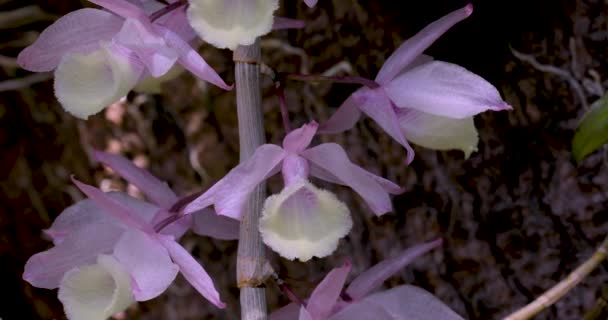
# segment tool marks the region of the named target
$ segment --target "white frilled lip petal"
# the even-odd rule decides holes
[[[473,6],[470,4],[462,8],[454,11],[437,20],[426,27],[411,38],[405,41],[386,61],[380,70],[375,80],[382,85],[384,85],[393,79],[401,72],[431,45],[435,41],[444,33],[457,23],[468,17],[473,12]]]
[[[99,255],[96,264],[81,267],[73,269],[66,273],[60,285],[58,294],[59,300],[63,303],[66,314],[69,319],[104,320],[116,313],[124,310],[134,301],[132,297],[129,276],[125,270],[118,261],[109,255]]]
[[[297,259],[305,262],[313,257],[324,257],[332,253],[337,247],[339,240],[350,232],[352,222],[348,208],[331,192],[317,188],[306,180],[302,180],[284,188],[280,193],[269,197],[265,201],[260,222],[260,230],[264,243],[285,258],[292,260]]]
[[[437,150],[446,150],[455,149],[462,150],[465,155],[465,159],[469,157],[471,153],[477,151],[477,147],[479,138],[474,122],[473,117],[458,119],[443,117],[411,109],[402,109],[397,113],[399,122],[404,135],[410,142],[426,148]]]
[[[233,0],[229,1],[219,0],[189,0],[189,6],[187,13],[190,24],[203,40],[219,48],[227,48],[233,50],[239,45],[251,45],[257,37],[261,36],[269,32],[272,28],[274,11],[278,8],[278,0]]]
[[[63,57],[55,72],[55,80],[54,84],[56,96],[64,109],[75,116],[85,119],[89,116],[97,113],[110,104],[117,101],[128,93],[136,84],[143,70],[142,65],[117,45],[107,44],[98,50],[88,54],[72,53]]]
[[[87,8],[74,11],[62,17],[44,30],[36,41],[30,46],[24,49],[18,56],[18,62],[21,67],[27,70],[37,72],[45,72],[50,71],[57,67],[64,55],[74,52],[85,53],[89,53],[98,49],[100,41],[110,41],[113,36],[119,31],[122,25],[123,19],[111,13],[102,10]]]
[[[398,76],[384,87],[386,93],[398,108],[408,108],[440,116],[460,119],[469,117],[488,110],[498,111],[512,108],[500,96],[498,90],[484,79],[460,66],[446,62],[434,61],[415,68]]]
[[[179,271],[179,267],[173,263],[166,249],[157,240],[146,234],[137,230],[131,230],[124,233],[114,248],[114,256],[125,268],[130,275],[133,283],[133,292],[134,296],[137,301],[145,301],[156,297],[165,291],[173,281]]]

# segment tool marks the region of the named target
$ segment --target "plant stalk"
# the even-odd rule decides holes
[[[237,283],[240,290],[241,320],[258,320],[267,319],[265,290],[262,285],[267,275],[267,266],[264,248],[258,229],[258,223],[265,195],[265,183],[261,183],[254,189],[245,205],[241,219],[237,261]],[[258,40],[251,46],[240,46],[234,51],[233,58],[235,62],[235,80],[237,100],[237,110],[240,148],[240,161],[242,162],[249,158],[259,146],[265,142],[261,101],[260,78],[260,69],[259,62],[262,56]]]

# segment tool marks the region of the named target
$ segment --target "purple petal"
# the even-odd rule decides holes
[[[358,300],[364,298],[367,294],[381,286],[383,282],[393,275],[398,272],[418,257],[441,245],[442,241],[443,240],[439,239],[434,241],[422,244],[409,248],[399,255],[395,257],[385,260],[375,265],[355,278],[346,289],[346,293],[354,300]]]
[[[392,289],[374,294],[358,302],[352,304],[331,317],[330,320],[343,320],[364,319],[387,320],[462,320],[463,318],[458,315],[442,302],[431,294],[420,288],[408,285],[403,285]]]
[[[165,236],[158,236],[158,238],[169,253],[174,262],[178,265],[182,274],[191,285],[204,297],[219,308],[224,308],[225,304],[220,299],[219,294],[214,285],[212,280],[200,264],[179,244],[169,237]]]
[[[117,226],[109,221],[86,225],[67,235],[61,243],[46,251],[35,254],[26,262],[23,278],[35,287],[53,289],[58,287],[62,278],[65,273],[75,267],[93,263],[97,260],[97,254],[110,253],[124,231],[124,229]]]
[[[385,86],[386,93],[398,108],[409,108],[435,115],[460,119],[473,116],[483,111],[492,110],[496,111],[510,109],[509,105],[503,101],[495,87],[477,75],[457,65],[439,61],[435,61],[420,66],[400,75]]]
[[[156,297],[163,293],[174,280],[180,268],[173,263],[165,247],[148,235],[137,230],[132,230],[123,234],[121,238],[115,246],[113,255],[125,268],[129,273],[131,277],[134,297],[138,301],[145,301]]]
[[[140,22],[149,21],[148,17],[143,9],[127,1],[121,0],[89,0],[89,1],[102,7],[124,18],[131,18],[140,21]]]
[[[273,311],[270,315],[270,320],[292,320],[297,318],[299,313],[302,306],[299,304],[293,303],[291,303],[277,310]]]
[[[361,115],[361,111],[358,107],[358,102],[354,99],[353,94],[347,98],[331,117],[327,121],[320,125],[318,132],[324,134],[334,134],[349,130],[356,124],[359,119]]]
[[[315,121],[313,121],[307,124],[306,124],[299,128],[294,130],[287,134],[283,141],[283,148],[286,150],[297,154],[298,153],[304,150],[309,146],[317,131],[318,125]]]
[[[240,225],[239,221],[228,217],[219,215],[209,208],[208,208],[192,213],[194,223],[193,221],[192,231],[197,234],[223,240],[235,240],[239,238],[239,229]]]
[[[301,20],[294,19],[281,17],[276,17],[275,15],[272,29],[274,30],[291,29],[297,29],[304,28],[305,26],[305,22]]]
[[[360,195],[366,202],[372,211],[377,215],[383,214],[392,210],[392,204],[389,196],[383,185],[377,182],[373,175],[350,161],[342,147],[334,143],[326,143],[306,150],[300,154],[311,162],[311,176],[312,175],[322,179],[327,175],[315,175],[319,172],[329,172],[343,184],[348,186]],[[315,166],[324,170],[312,170]]]
[[[176,220],[172,222],[160,231],[161,234],[173,236],[176,240],[180,238],[191,228],[193,224],[193,220],[191,216],[183,216]],[[164,209],[160,209],[162,210],[157,211],[151,224],[155,226],[172,216],[179,214],[178,212],[174,212]]]
[[[176,9],[156,20],[155,23],[164,27],[170,30],[177,35],[186,42],[190,42],[196,39],[197,37],[195,32],[190,25],[186,13],[186,5]]]
[[[44,30],[36,41],[30,46],[21,51],[18,57],[18,62],[21,67],[30,71],[39,72],[45,72],[53,70],[57,66],[64,55],[70,52],[88,53],[98,49],[100,41],[110,41],[115,34],[119,31],[123,23],[123,19],[106,11],[96,9],[86,8],[71,12],[59,19]]]
[[[351,265],[350,262],[346,262],[341,268],[335,268],[329,272],[319,285],[315,289],[307,302],[306,309],[314,319],[325,319],[329,317],[334,306],[339,297],[345,282],[347,276],[351,269]]]
[[[179,56],[178,63],[198,77],[219,87],[226,90],[231,90],[232,86],[227,85],[221,78],[206,62],[194,49],[177,34],[170,30],[157,24],[155,27],[158,32],[164,39],[171,48],[177,51]]]
[[[141,230],[149,234],[154,234],[156,233],[150,225],[140,216],[135,213],[129,208],[107,196],[107,195],[99,189],[81,182],[72,177],[72,180],[81,191],[94,201],[109,214],[129,227]]]
[[[312,8],[313,7],[317,4],[318,0],[304,0],[304,1],[307,5],[307,6]]]
[[[163,208],[169,208],[177,201],[177,197],[173,191],[168,187],[166,183],[156,178],[146,170],[138,167],[127,159],[121,156],[98,151],[94,151],[94,155],[96,160],[108,166],[119,175],[142,191],[149,199],[158,205]]]
[[[473,6],[470,4],[460,9],[452,12],[432,23],[419,32],[414,36],[406,41],[389,57],[380,70],[375,80],[379,83],[383,85],[390,81],[418,56],[425,50],[444,33],[454,25],[466,18],[473,12]]]
[[[184,214],[189,214],[214,204],[217,213],[229,217],[236,219],[240,219],[242,207],[248,197],[250,192],[260,183],[276,172],[278,167],[286,155],[286,151],[276,145],[266,144],[259,147],[249,159],[235,167],[225,176],[206,192],[188,205],[184,210]]]
[[[401,131],[397,115],[389,98],[382,88],[375,89],[359,90],[353,94],[354,98],[358,103],[360,110],[374,120],[388,134],[406,149],[407,154],[406,163],[408,164],[412,162],[414,157],[414,152]]]
[[[144,24],[137,20],[128,18],[119,33],[114,37],[114,41],[132,50],[146,67],[150,74],[156,78],[166,74],[173,66],[178,59],[178,55],[176,51],[166,45],[164,39],[154,32],[148,23]]]
[[[324,318],[315,318],[310,314],[306,308],[302,307],[299,310],[298,320],[309,320],[322,319],[326,319]]]

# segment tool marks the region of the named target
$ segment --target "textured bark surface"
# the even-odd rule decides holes
[[[286,261],[269,252],[271,263],[296,293],[305,297],[326,272],[349,258],[354,263],[351,276],[413,244],[442,236],[445,246],[425,256],[386,283],[387,287],[406,282],[426,288],[468,319],[495,319],[527,303],[566,275],[589,256],[608,231],[608,173],[604,152],[596,153],[577,167],[570,159],[570,144],[576,124],[584,109],[566,81],[538,71],[511,56],[509,46],[534,55],[541,61],[570,71],[577,80],[590,77],[591,69],[601,75],[608,74],[606,45],[608,41],[607,5],[600,1],[505,1],[474,1],[474,16],[452,29],[427,52],[437,59],[460,64],[496,85],[515,111],[485,114],[475,119],[481,138],[479,151],[464,161],[460,152],[433,152],[416,147],[417,155],[411,167],[403,167],[404,151],[367,118],[344,135],[322,137],[318,140],[342,143],[353,161],[406,187],[409,192],[394,198],[395,212],[376,219],[349,189],[318,183],[335,191],[350,206],[354,220],[354,229],[331,258],[304,263]],[[51,81],[0,95],[0,202],[0,269],[7,298],[0,301],[1,319],[62,319],[62,310],[54,291],[32,288],[20,279],[27,257],[51,246],[40,234],[64,208],[82,197],[68,180],[71,173],[87,183],[99,183],[104,188],[139,192],[90,160],[86,153],[90,146],[127,155],[166,181],[180,194],[201,190],[220,178],[239,161],[235,95],[193,80],[187,73],[167,85],[163,96],[130,95],[126,103],[117,104],[86,122],[72,118],[61,110],[53,96]],[[323,1],[312,11],[298,1],[284,1],[284,15],[308,20],[306,30],[274,32],[262,40],[263,60],[277,70],[286,72],[351,74],[372,77],[395,47],[428,23],[462,4],[457,1],[416,1],[405,11],[397,1]],[[236,243],[188,236],[183,241],[214,278],[228,307],[224,312],[209,306],[181,277],[162,297],[133,307],[123,316],[129,319],[237,319],[238,290],[234,284]],[[324,120],[357,86],[289,82],[286,93],[294,127],[311,119]],[[553,307],[539,315],[538,319],[578,319],[594,305],[608,279],[608,262]],[[272,83],[267,79],[262,82],[267,141],[278,144],[284,135],[277,100],[272,94]],[[41,21],[0,33],[0,55],[15,57],[33,31],[41,31],[49,22]],[[80,6],[79,1],[12,1],[0,1],[0,11],[35,3],[50,13],[61,15]],[[202,53],[225,80],[233,82],[232,53],[203,46]],[[270,310],[287,302],[271,284],[267,293]],[[2,64],[2,79],[16,79],[28,73]],[[269,180],[268,193],[279,192],[282,182],[276,177]],[[587,95],[589,104],[598,97]]]

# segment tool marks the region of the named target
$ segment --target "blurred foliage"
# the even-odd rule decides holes
[[[572,153],[576,162],[579,163],[589,155],[597,150],[608,142],[608,93],[594,103],[593,103],[590,109],[583,117],[575,133],[572,144]]]

